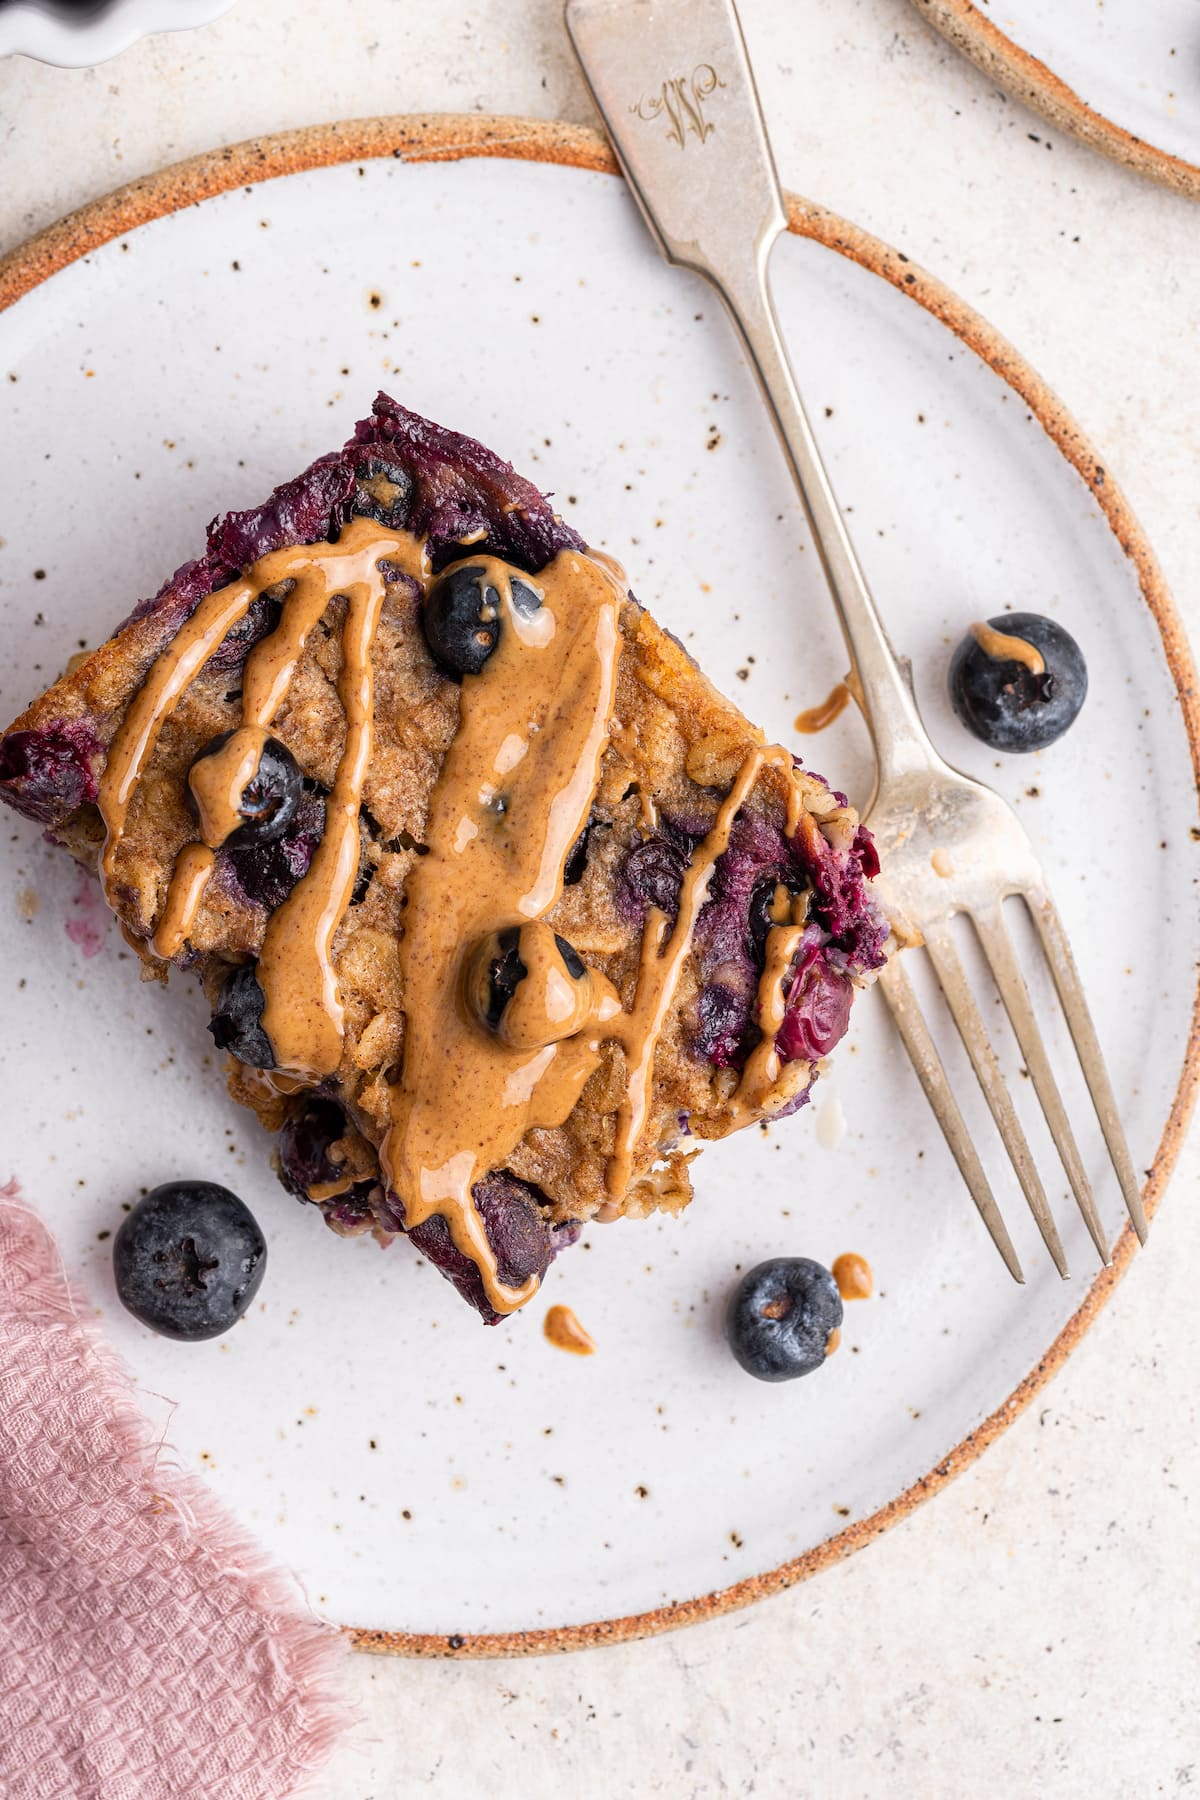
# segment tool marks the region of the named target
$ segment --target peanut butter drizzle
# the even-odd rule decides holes
[[[115,859],[124,831],[129,805],[165,722],[192,680],[196,677],[227,634],[249,608],[257,590],[253,582],[246,580],[216,591],[201,602],[151,668],[113,738],[99,784],[97,803],[106,830],[99,871],[106,898],[113,905],[112,887]]]
[[[617,1117],[614,1147],[606,1169],[605,1184],[610,1200],[619,1200],[628,1186],[634,1155],[646,1122],[656,1046],[672,1002],[717,859],[726,849],[736,815],[745,802],[766,759],[766,751],[756,748],[747,756],[730,791],[722,803],[712,828],[695,852],[680,891],[677,919],[663,949],[667,916],[657,907],[647,913],[637,987],[632,1012],[611,1023],[607,1034],[624,1044],[627,1063],[627,1087]]]
[[[268,733],[265,726],[243,725],[220,750],[196,760],[189,772],[188,782],[198,813],[201,843],[211,849],[219,848],[242,823],[240,805],[244,789],[257,772]]]
[[[409,1229],[440,1212],[458,1249],[477,1264],[492,1309],[505,1314],[525,1303],[539,1285],[533,1276],[517,1289],[503,1283],[472,1193],[475,1183],[505,1163],[530,1127],[556,1127],[567,1118],[598,1061],[600,1037],[621,1007],[605,978],[587,971],[589,1000],[576,1036],[560,1037],[564,1022],[546,999],[540,1034],[536,1018],[525,1017],[522,1038],[541,1035],[540,1046],[525,1048],[506,1043],[471,1011],[464,989],[479,941],[511,925],[531,927],[561,894],[564,863],[590,812],[615,697],[623,584],[590,557],[564,550],[536,577],[543,603],[531,614],[517,609],[505,565],[483,558],[483,579],[499,593],[503,629],[484,670],[462,680],[460,720],[431,797],[424,839],[429,849],[409,874],[400,957],[407,1023],[402,1073],[392,1092],[391,1125],[379,1152],[386,1179],[402,1202]]]
[[[179,853],[171,878],[163,911],[149,945],[155,957],[167,961],[180,950],[188,934],[214,866],[214,851],[205,843],[192,843]]]
[[[370,654],[386,586],[373,557],[363,578],[337,586],[346,592],[349,603],[342,639],[343,662],[337,686],[346,721],[346,736],[333,787],[325,806],[325,828],[309,868],[269,921],[259,955],[257,977],[265,998],[261,1022],[279,1065],[294,1073],[317,1078],[336,1072],[342,1057],[344,1014],[331,952],[334,934],[351,900],[360,860],[359,816],[363,786],[371,755],[374,680]]]
[[[796,923],[774,925],[767,934],[765,964],[758,984],[754,1014],[762,1034],[747,1060],[736,1089],[727,1104],[727,1112],[736,1127],[761,1117],[769,1111],[772,1098],[781,1107],[791,1095],[778,1089],[783,1066],[774,1042],[784,1020],[786,1001],[783,983],[804,937],[807,903],[801,896]],[[798,1078],[803,1070],[806,1080],[808,1064],[792,1064]]]
[[[294,583],[278,628],[247,657],[243,681],[242,727],[221,751],[198,762],[188,776],[200,818],[202,842],[186,846],[177,859],[160,919],[149,946],[163,960],[178,953],[193,924],[215,862],[212,854],[241,823],[238,804],[243,787],[255,772],[269,725],[284,700],[308,636],[335,593],[367,582],[382,595],[383,583],[374,565],[385,555],[407,568],[424,569],[423,552],[414,538],[382,530],[369,520],[354,519],[344,528],[337,544],[289,547],[269,554],[250,567],[243,579],[206,597],[157,660],[127,713],[109,751],[97,801],[107,831],[99,871],[111,905],[113,871],[132,796],[169,714],[228,632],[262,591],[284,582]]]
[[[543,1333],[547,1340],[557,1348],[572,1354],[587,1356],[594,1354],[596,1349],[595,1342],[569,1306],[559,1303],[551,1306],[546,1314],[543,1326]]]
[[[984,653],[991,659],[1015,661],[1022,664],[1036,677],[1045,673],[1044,658],[1034,645],[1019,637],[998,631],[982,620],[970,625],[970,633]]]
[[[821,703],[798,713],[794,721],[794,729],[801,734],[813,734],[825,729],[833,723],[845,709],[851,698],[850,690],[846,682],[842,681],[835,686]]]

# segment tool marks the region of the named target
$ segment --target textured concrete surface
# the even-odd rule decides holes
[[[1191,1219],[1199,1159],[1186,1151],[1149,1249],[1044,1400],[953,1488],[852,1562],[754,1611],[662,1640],[565,1659],[452,1667],[356,1659],[346,1685],[362,1716],[353,1741],[315,1787],[319,1800],[381,1800],[402,1794],[559,1796],[830,1796],[1143,1797],[1200,1787],[1197,1373],[1200,1368],[1200,1245]],[[1194,465],[1200,434],[1200,212],[1051,133],[954,56],[901,0],[742,0],[745,24],[785,181],[876,231],[934,270],[1008,333],[1074,409],[1141,513],[1194,633],[1200,625],[1200,509]],[[223,22],[196,33],[148,41],[99,70],[72,74],[14,61],[0,67],[0,246],[119,182],[201,148],[281,127],[382,111],[479,109],[588,120],[589,108],[560,31],[558,0],[376,1],[370,8],[241,0]],[[1137,902],[1132,873],[1129,892],[1113,895],[1115,930]]]

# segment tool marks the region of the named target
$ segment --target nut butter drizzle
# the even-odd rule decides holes
[[[784,782],[786,798],[786,836],[795,836],[804,810],[793,758],[781,745],[758,745],[747,754],[706,838],[697,847],[682,883],[677,920],[663,951],[666,915],[651,907],[644,928],[639,975],[632,1012],[616,1019],[605,1034],[623,1044],[627,1061],[627,1089],[617,1117],[614,1147],[606,1169],[605,1186],[608,1198],[598,1214],[606,1223],[618,1215],[618,1204],[627,1187],[648,1114],[656,1047],[670,1009],[717,861],[728,846],[734,822],[765,765],[775,766]],[[795,902],[792,923],[774,927],[768,935],[767,958],[757,991],[756,1008],[764,1033],[727,1107],[740,1125],[761,1116],[769,1104],[771,1083],[779,1080],[780,1064],[773,1044],[785,1010],[784,982],[803,935],[808,901],[802,897]],[[807,1076],[808,1064],[797,1064],[795,1080]],[[790,1090],[777,1099],[782,1106]]]
[[[800,896],[793,902],[794,922],[772,926],[767,935],[764,967],[758,984],[754,1015],[762,1035],[747,1059],[738,1084],[727,1105],[727,1112],[736,1127],[762,1117],[786,1103],[797,1085],[808,1082],[811,1065],[801,1060],[789,1065],[790,1086],[782,1091],[779,1084],[783,1068],[775,1042],[786,1012],[784,981],[800,948],[806,930],[807,896]]]
[[[1021,663],[1036,677],[1045,673],[1045,664],[1041,652],[1032,644],[1018,636],[1000,632],[985,622],[979,620],[970,626],[970,634],[986,656],[994,660],[1006,660]]]
[[[284,700],[307,636],[335,593],[365,587],[382,599],[383,581],[375,566],[382,557],[423,568],[422,549],[412,537],[382,530],[368,520],[353,520],[344,528],[337,544],[290,547],[271,553],[252,565],[244,577],[203,600],[153,665],[111,744],[97,797],[106,835],[99,868],[105,893],[112,905],[115,864],[133,795],[167,718],[228,633],[263,591],[283,583],[293,584],[278,628],[251,653],[244,672],[242,728],[207,770],[197,768],[195,776],[203,842],[186,846],[178,858],[151,948],[162,959],[178,953],[193,923],[214,864],[213,853],[240,821],[237,811],[240,777],[253,773],[272,718]]]
[[[627,1064],[626,1089],[617,1117],[614,1147],[606,1168],[605,1185],[610,1202],[618,1201],[628,1186],[635,1153],[646,1123],[656,1047],[670,1008],[716,863],[727,847],[736,815],[748,797],[764,761],[764,752],[757,748],[747,756],[710,829],[694,853],[681,886],[677,919],[663,948],[668,916],[652,906],[646,918],[637,986],[632,1011],[611,1025],[608,1034],[624,1044]]]
[[[508,1046],[471,1016],[463,990],[473,948],[490,932],[539,920],[562,892],[564,864],[591,810],[615,697],[624,586],[591,557],[563,550],[536,578],[542,604],[533,612],[517,610],[505,564],[482,558],[482,582],[496,589],[502,614],[499,641],[481,673],[463,677],[459,725],[432,792],[422,855],[409,875],[400,955],[407,1031],[401,1076],[392,1091],[391,1124],[380,1151],[388,1186],[400,1196],[409,1229],[440,1212],[458,1249],[477,1263],[489,1303],[499,1313],[514,1311],[536,1291],[536,1277],[515,1288],[504,1283],[471,1192],[475,1183],[506,1162],[529,1129],[564,1123],[598,1061],[600,1040],[621,1008],[605,977],[591,971],[589,1012],[577,1034],[554,1042],[561,1021],[547,1014],[542,1044],[524,1049]]]

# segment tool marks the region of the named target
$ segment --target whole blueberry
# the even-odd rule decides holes
[[[806,1375],[821,1367],[828,1353],[830,1338],[843,1320],[843,1304],[831,1271],[809,1258],[775,1258],[757,1265],[742,1277],[731,1297],[726,1314],[726,1337],[739,1366],[760,1380],[778,1382]]]
[[[208,1027],[217,1048],[229,1051],[234,1057],[252,1067],[270,1069],[275,1067],[275,1057],[270,1041],[261,1024],[261,1017],[265,1004],[265,996],[258,982],[253,963],[233,968],[220,988],[217,1005]]]
[[[222,1186],[206,1181],[176,1181],[159,1186],[146,1195],[124,1219],[114,1239],[113,1262],[117,1296],[132,1315],[163,1336],[187,1342],[219,1336],[244,1315],[258,1291],[266,1268],[266,1242],[251,1212],[237,1196]]]
[[[502,626],[502,605],[500,593],[490,577],[488,566],[475,561],[453,564],[435,580],[425,595],[422,612],[425,636],[434,659],[448,673],[456,677],[480,673],[498,643]],[[541,601],[533,589],[515,577],[510,580],[513,605],[524,615],[536,611]]]
[[[989,620],[983,632],[974,626],[958,645],[951,659],[948,675],[949,696],[957,716],[972,733],[991,748],[1014,753],[1039,751],[1055,742],[1074,722],[1086,698],[1088,683],[1085,659],[1075,639],[1055,621],[1033,613],[1011,612]],[[1026,656],[1001,654],[1002,646],[987,645],[987,630],[1020,641],[1032,653]]]
[[[268,736],[263,744],[257,768],[242,790],[238,804],[238,812],[242,822],[225,841],[228,846],[253,846],[280,839],[292,824],[304,792],[304,777],[292,754],[280,740]],[[223,749],[235,734],[229,730],[214,738],[197,755],[194,763],[200,763]]]

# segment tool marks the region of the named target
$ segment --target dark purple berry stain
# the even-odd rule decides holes
[[[271,589],[257,595],[239,621],[231,628],[206,665],[207,672],[224,672],[241,667],[250,651],[276,628],[282,613],[282,599]]]
[[[617,900],[619,908],[628,923],[640,922],[650,908],[657,908],[673,921],[678,911],[680,890],[696,844],[705,832],[693,834],[663,815],[655,833],[629,850],[622,865]]]
[[[771,921],[769,909],[779,884],[794,894],[810,889],[810,922],[785,990],[788,1010],[775,1044],[783,1061],[815,1061],[829,1052],[846,1030],[852,996],[851,974],[881,966],[887,928],[865,885],[879,867],[870,834],[860,828],[848,849],[836,850],[807,815],[795,839],[789,842],[778,825],[746,809],[735,819],[727,849],[716,862],[707,900],[698,918],[694,941],[702,979],[692,1040],[696,1055],[718,1067],[741,1068],[759,1036],[752,1014]],[[653,903],[672,916],[696,836],[672,825],[629,852],[622,875],[625,896],[643,910]],[[787,1110],[804,1103],[800,1095]]]

